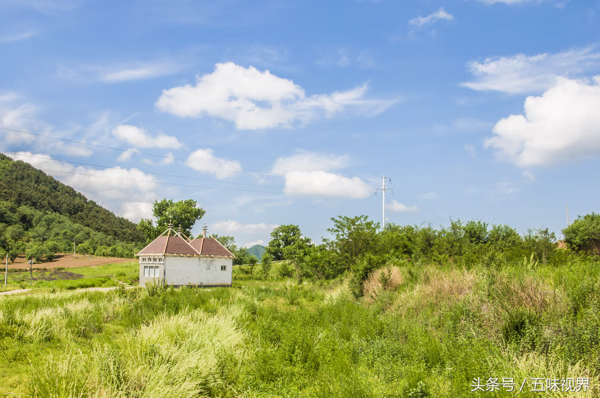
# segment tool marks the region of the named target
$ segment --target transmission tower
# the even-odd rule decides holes
[[[389,190],[393,195],[393,189],[389,187],[386,186],[386,182],[391,184],[391,177],[389,177],[383,176],[382,181],[382,187],[378,189],[376,189],[375,195],[377,195],[377,191],[382,191],[383,201],[383,216],[382,231],[386,230],[385,229],[385,220],[386,222],[385,213],[385,192]]]

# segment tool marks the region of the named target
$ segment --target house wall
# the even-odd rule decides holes
[[[228,258],[183,257],[176,257],[166,256],[164,264],[164,277],[167,283],[177,286],[187,285],[220,286],[230,286],[232,283],[232,259]],[[220,269],[223,266],[227,267],[224,271]]]
[[[145,287],[146,283],[152,281],[158,281],[163,279],[164,275],[164,258],[156,256],[146,257],[139,257],[139,286]],[[154,267],[158,266],[159,268],[158,277],[146,277],[144,267],[150,267],[150,266]],[[153,257],[156,261],[143,261],[148,259]]]

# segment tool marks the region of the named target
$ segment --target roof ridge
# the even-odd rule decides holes
[[[162,232],[162,233],[149,243],[143,248],[137,252],[139,253],[135,254],[137,255],[150,246],[155,241],[160,237],[164,235],[168,230],[168,229]],[[168,242],[168,239],[167,240]]]
[[[178,232],[175,232],[176,236],[177,235],[190,247],[199,255],[201,255],[201,253],[192,246],[188,240],[183,238]]]
[[[235,258],[235,255],[228,249],[217,239],[209,233],[208,235],[213,239],[222,247],[229,253],[232,255],[232,258]]]

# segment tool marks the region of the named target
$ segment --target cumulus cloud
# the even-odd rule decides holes
[[[323,171],[290,171],[285,174],[285,181],[284,192],[290,194],[297,194],[348,198],[355,199],[368,197],[373,194],[373,189],[365,182],[358,177],[348,178],[338,174],[330,173]]]
[[[302,150],[289,157],[278,158],[275,162],[272,169],[273,174],[285,177],[284,192],[290,194],[300,194],[320,196],[335,196],[351,198],[364,198],[374,193],[371,187],[358,177],[348,178],[338,174],[331,173],[330,171],[345,168],[349,163],[350,157],[319,153]]]
[[[421,27],[425,26],[430,25],[440,20],[453,20],[454,18],[453,16],[445,11],[444,8],[440,8],[440,9],[433,13],[425,17],[420,16],[410,20],[409,25],[416,27]]]
[[[123,217],[135,222],[137,222],[142,219],[150,219],[154,218],[153,211],[153,202],[125,202],[121,210],[121,214]]]
[[[410,206],[410,207],[398,202],[395,200],[393,200],[392,203],[387,203],[386,205],[386,209],[396,212],[414,212],[419,211],[419,209],[416,205]]]
[[[329,154],[316,153],[304,150],[299,150],[296,154],[289,157],[282,158],[278,158],[273,165],[272,172],[277,175],[285,175],[285,173],[292,171],[303,171],[307,172],[314,171],[327,171],[339,169],[346,167],[349,163],[349,157]]]
[[[175,160],[175,159],[172,153],[169,153],[160,163],[160,165],[167,165],[172,164]]]
[[[155,137],[149,135],[145,129],[129,125],[118,125],[113,130],[113,135],[125,141],[134,146],[144,148],[166,148],[177,149],[183,145],[178,141],[176,137],[160,134]]]
[[[367,89],[366,85],[347,91],[307,96],[302,88],[290,80],[273,75],[267,70],[262,72],[253,67],[246,68],[230,62],[216,65],[214,72],[197,78],[196,86],[188,85],[164,90],[155,105],[159,110],[183,117],[199,117],[210,116],[232,121],[238,129],[261,129],[279,127],[290,127],[298,123],[306,123],[320,116],[330,117],[350,107],[356,112],[368,115],[378,114],[389,108],[395,101],[386,100],[364,99]]]
[[[139,153],[140,151],[134,148],[131,148],[126,151],[122,152],[117,158],[117,161],[120,162],[129,161],[134,153]]]
[[[559,78],[555,86],[546,91],[542,96],[528,97],[525,102],[523,115],[512,115],[499,121],[494,128],[493,135],[484,142],[485,147],[495,149],[498,157],[522,167],[550,164],[600,156],[600,111],[600,76],[594,78],[593,82]]]
[[[600,64],[600,53],[594,52],[592,46],[581,49],[576,49],[554,54],[542,54],[531,56],[520,54],[510,57],[503,57],[489,58],[482,62],[471,62],[467,64],[468,68],[475,77],[475,81],[462,83],[462,86],[479,91],[499,91],[511,94],[541,92],[555,85],[558,77],[576,75],[591,69],[596,69]]]
[[[238,162],[215,157],[212,149],[198,149],[188,157],[185,163],[187,166],[193,169],[204,173],[213,174],[220,179],[231,177],[242,170],[241,166]]]
[[[103,169],[97,169],[80,166],[76,167],[68,163],[55,160],[51,156],[43,154],[36,154],[29,152],[20,152],[10,155],[15,160],[24,161],[52,176],[82,193],[87,197],[98,202],[102,203],[112,210],[117,211],[122,210],[121,214],[136,222],[136,217],[148,208],[138,205],[143,202],[149,202],[156,198],[154,192],[158,187],[158,183],[154,176],[145,173],[137,169],[125,169],[118,167]],[[135,211],[136,206],[142,210]]]
[[[260,223],[256,224],[242,224],[236,221],[229,220],[227,221],[220,221],[213,224],[212,229],[219,233],[225,234],[246,233],[244,234],[261,233],[269,233],[279,225],[273,224]]]

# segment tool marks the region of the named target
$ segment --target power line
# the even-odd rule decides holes
[[[38,170],[49,172],[93,177],[135,182],[148,183],[158,183],[171,186],[177,186],[201,188],[237,191],[249,192],[266,193],[276,194],[280,193],[301,195],[304,194],[313,194],[317,193],[324,194],[330,194],[330,192],[320,191],[291,190],[285,192],[277,191],[255,190],[241,189],[221,187],[207,186],[187,184],[180,184],[161,181],[142,180],[130,179],[116,177],[104,176],[93,174],[89,174],[70,172],[59,170],[54,170],[39,168]]]
[[[137,150],[117,148],[98,144],[87,143],[87,142],[68,139],[57,137],[41,134],[33,133],[26,131],[14,129],[9,128],[0,126],[0,130],[5,130],[16,133],[23,134],[45,138],[63,141],[82,145],[95,147],[100,148],[113,150],[121,152],[126,152],[134,154],[138,154],[146,156],[164,159],[175,160],[186,162],[187,159],[178,158],[170,156],[157,155],[139,151]],[[246,169],[247,172],[252,172],[264,174],[263,171],[252,170]]]
[[[255,184],[242,183],[209,179],[193,177],[181,176],[163,173],[150,172],[139,170],[146,174],[167,177],[173,177],[177,178],[211,182],[227,184],[243,185],[247,186],[264,187],[278,189],[283,188],[279,186],[274,186]],[[115,166],[106,166],[73,161],[64,160],[50,159],[42,156],[28,155],[20,153],[14,152],[5,152],[6,154],[10,154],[14,155],[18,157],[25,157],[36,158],[45,160],[50,161],[57,161],[66,163],[107,169]]]

